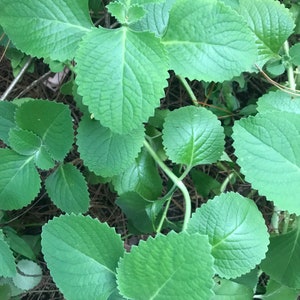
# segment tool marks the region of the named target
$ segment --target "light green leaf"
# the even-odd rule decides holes
[[[137,4],[140,5],[148,4],[150,3],[161,2],[164,0],[119,0],[119,2],[123,3],[127,6],[129,7]]]
[[[298,43],[294,45],[290,48],[289,53],[289,54],[291,58],[291,62],[295,65],[300,65],[300,44]]]
[[[213,294],[211,290],[213,286],[212,275],[213,277],[213,270],[212,266],[213,262],[207,237],[199,234],[190,235],[186,232],[177,233],[171,232],[167,236],[159,235],[154,239],[150,236],[147,241],[141,241],[138,247],[133,247],[130,253],[126,253],[124,257],[120,262],[117,271],[118,288],[123,295],[131,299],[141,300],[152,299],[186,299],[188,294],[189,299],[209,299]]]
[[[133,165],[129,167],[126,171],[119,175],[112,178],[112,182],[116,191],[117,191],[119,195],[131,191],[135,191],[143,197],[150,199],[155,199],[161,195],[162,187],[162,180],[160,176],[156,165],[154,161],[148,152],[148,151],[143,148]]]
[[[54,160],[62,161],[69,150],[71,149],[73,141],[73,126],[69,108],[66,105],[46,100],[33,100],[29,101],[26,101],[17,109],[15,117],[16,123],[19,127],[25,130],[31,131],[40,137],[44,146]]]
[[[121,135],[113,132],[107,128],[102,126],[98,121],[89,119],[86,115],[79,124],[77,139],[78,150],[87,167],[98,175],[105,177],[110,177],[121,173],[131,166],[138,154],[143,144],[144,136],[144,132],[142,126],[128,134]]]
[[[222,194],[209,201],[196,210],[188,224],[187,232],[192,233],[208,234],[209,241],[212,246],[212,254],[216,260],[214,262],[216,273],[220,276],[227,279],[237,277],[248,272],[256,266],[265,256],[269,242],[269,238],[263,217],[253,201],[236,193],[230,192],[231,193]]]
[[[291,289],[273,280],[269,280],[266,290],[267,290],[265,294],[260,296],[260,299],[269,300],[284,300],[282,299],[289,300],[293,300],[298,299],[299,294],[300,296],[300,292],[299,290]]]
[[[11,102],[4,101],[0,101],[0,139],[4,141],[8,146],[9,144],[8,138],[9,136],[9,131],[11,128],[15,127],[15,123],[14,116],[17,106],[15,105]]]
[[[262,0],[240,0],[240,7],[239,11],[240,13],[246,21],[249,27],[254,34],[258,48],[259,57],[256,63],[261,67],[263,66],[265,62],[272,58],[280,57],[278,53],[284,42],[293,33],[294,23],[292,17],[288,10],[277,1],[269,0],[260,1]]]
[[[9,149],[0,149],[0,209],[8,210],[19,209],[29,204],[38,194],[40,187],[40,179],[39,174],[34,166],[33,157],[22,156]]]
[[[46,179],[45,184],[47,192],[54,203],[58,207],[63,211],[69,213],[83,213],[88,210],[89,202],[89,195],[86,182],[83,176],[79,170],[74,166],[70,164],[64,164],[66,165],[61,165]]]
[[[11,277],[15,275],[16,274],[16,270],[15,259],[12,252],[9,247],[7,243],[5,242],[2,230],[0,230],[0,266],[1,264],[0,272],[0,276],[9,277]]]
[[[168,51],[170,59],[170,68],[182,76],[200,80],[211,81],[221,81],[228,80],[244,71],[250,70],[256,59],[257,51],[252,33],[242,18],[233,10],[229,6],[225,6],[222,2],[215,0],[204,0],[200,1],[188,0],[176,1],[170,12],[169,23],[165,34],[162,39],[162,41]]]
[[[42,249],[47,265],[56,284],[67,299],[79,300],[86,299],[92,300],[107,299],[109,295],[115,291],[116,287],[116,283],[115,272],[119,258],[123,255],[124,251],[123,244],[119,235],[117,235],[114,229],[109,227],[106,223],[101,223],[97,220],[90,217],[85,217],[81,215],[63,215],[50,221],[43,227],[42,238]]]
[[[128,133],[140,126],[144,122],[154,113],[154,109],[159,106],[160,100],[164,95],[164,88],[166,84],[168,66],[164,48],[158,39],[152,34],[148,32],[134,32],[127,27],[123,27],[118,29],[112,30],[101,28],[96,28],[89,33],[83,40],[76,56],[77,66],[76,65],[77,74],[76,81],[78,85],[78,93],[83,96],[83,103],[89,107],[90,112],[94,115],[95,119],[100,120],[102,125],[109,128],[114,132],[121,133]]]
[[[194,166],[200,164],[204,164],[216,162],[221,157],[224,147],[224,139],[223,128],[215,115],[204,108],[192,106],[188,106],[172,111],[166,118],[163,131],[163,143],[167,154],[172,161],[179,164],[185,164],[189,166]]]
[[[23,290],[29,290],[33,288],[40,283],[40,282],[42,278],[42,271],[39,265],[36,263],[32,261],[26,260],[22,259],[24,260],[20,260],[17,264],[17,268],[18,272],[17,273],[13,278],[13,282],[15,286]]]
[[[276,92],[272,91],[260,97],[257,103],[257,111],[261,113],[274,111],[281,112],[289,112],[297,114],[300,114],[300,97],[296,97],[289,94],[285,92],[278,90]]]
[[[298,114],[283,112],[270,111],[269,113],[258,114],[254,117],[243,119],[235,123],[233,136],[234,142],[235,153],[238,158],[237,162],[241,167],[241,172],[246,175],[246,180],[252,184],[253,188],[257,189],[261,195],[264,195],[282,210],[287,210],[292,213],[300,214],[300,207],[299,202],[296,196],[300,194],[300,145],[299,141],[300,131],[300,119]]]
[[[223,279],[221,279],[219,283],[216,283],[214,290],[215,295],[210,299],[215,300],[252,300],[253,298],[253,292],[250,288],[246,286],[229,280]]]
[[[261,264],[262,269],[274,280],[286,286],[291,288],[300,289],[300,258],[299,254],[300,250],[300,217],[298,217],[295,228],[288,233],[272,237],[270,241],[269,249],[267,253],[266,258]]]
[[[146,11],[146,15],[140,20],[130,25],[130,28],[137,31],[150,31],[154,33],[158,37],[162,36],[166,29],[169,17],[169,12],[175,0],[166,0],[162,2],[145,4],[144,8]]]
[[[90,19],[87,0],[54,0],[50,2],[37,0],[17,0],[13,1],[7,0],[0,0],[0,14],[1,24],[8,36],[19,49],[33,56],[42,57],[49,57],[54,60],[64,61],[73,58],[78,44],[83,36],[90,31],[93,25]]]

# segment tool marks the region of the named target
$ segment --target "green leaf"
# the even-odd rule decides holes
[[[19,209],[29,204],[38,194],[40,187],[40,179],[39,174],[34,166],[33,157],[22,156],[9,149],[0,149],[0,209],[8,210]]]
[[[221,279],[220,282],[215,284],[214,291],[215,295],[210,299],[215,300],[252,300],[253,298],[253,292],[250,288],[246,286],[229,280],[223,279]]]
[[[299,255],[300,249],[300,217],[298,217],[295,228],[288,233],[277,236],[271,237],[270,242],[269,249],[267,253],[266,258],[261,264],[262,269],[274,280],[286,286],[291,288],[300,289],[300,259]]]
[[[6,33],[16,46],[16,47],[33,56],[42,57],[49,57],[54,60],[64,61],[73,58],[78,44],[86,33],[90,31],[93,25],[90,19],[87,0],[54,0],[50,2],[37,0],[18,0],[14,1],[6,0],[0,0],[0,15],[1,23]]]
[[[73,140],[73,126],[69,108],[64,104],[53,102],[46,100],[33,100],[24,102],[17,110],[15,116],[16,124],[22,129],[31,131],[40,137],[44,146],[54,160],[62,161],[72,146]],[[43,155],[47,155],[46,153],[42,153]]]
[[[15,259],[12,252],[9,247],[7,243],[4,241],[4,237],[1,229],[0,231],[0,266],[1,264],[0,272],[0,276],[9,277],[11,277],[15,275],[16,274],[16,270]]]
[[[300,98],[293,96],[283,91],[277,90],[276,92],[272,91],[260,97],[257,103],[257,111],[261,113],[274,111],[277,112],[289,112],[297,114],[300,114]]]
[[[12,295],[11,296],[11,292],[9,284],[0,284],[0,298],[3,300],[10,300]]]
[[[81,215],[63,215],[50,221],[43,227],[42,238],[42,249],[47,265],[56,284],[67,299],[79,300],[86,299],[107,299],[109,295],[115,291],[116,287],[116,283],[115,272],[119,258],[123,255],[124,251],[122,242],[120,236],[116,234],[114,229],[110,228],[106,223],[101,223],[97,220],[90,217],[85,217]]]
[[[256,266],[265,256],[269,239],[264,220],[261,214],[253,201],[236,193],[230,192],[216,197],[200,207],[196,211],[192,216],[187,229],[189,233],[198,233],[208,235],[210,244],[212,245],[212,254],[215,259],[214,263],[216,272],[218,275],[227,279],[237,277],[248,272]]]
[[[129,167],[126,171],[119,175],[112,178],[112,182],[116,191],[117,191],[119,195],[131,191],[133,191],[148,199],[155,199],[161,195],[162,187],[162,180],[160,176],[156,165],[154,161],[148,152],[143,147],[142,150],[132,166]]]
[[[282,210],[287,210],[293,213],[300,214],[300,207],[298,199],[294,196],[300,194],[300,145],[299,141],[300,131],[300,119],[298,114],[283,112],[270,111],[269,113],[258,114],[254,117],[243,119],[235,123],[233,136],[235,153],[238,158],[237,162],[241,167],[241,172],[246,175],[246,180],[252,184],[253,188],[257,189],[261,195],[264,195]]]
[[[137,31],[150,31],[154,33],[158,37],[162,36],[166,29],[168,22],[169,16],[169,12],[175,0],[164,0],[166,1],[160,2],[150,3],[143,6],[146,11],[145,16],[140,20],[130,25],[130,28]]]
[[[179,164],[185,164],[189,166],[195,166],[200,164],[204,164],[216,162],[221,157],[224,147],[224,139],[223,128],[215,115],[204,108],[191,106],[187,106],[173,111],[166,117],[163,133],[163,143],[167,154],[172,161]]]
[[[211,81],[221,81],[228,80],[244,71],[250,70],[257,56],[257,51],[254,39],[251,32],[242,18],[228,6],[217,0],[204,0],[200,1],[188,0],[184,0],[175,2],[170,12],[169,23],[166,32],[163,37],[162,41],[168,51],[170,59],[170,68],[182,76],[200,80]]]
[[[140,5],[148,4],[150,3],[161,2],[164,0],[120,0],[118,1],[124,4],[129,7],[137,4]]]
[[[9,140],[8,142],[9,134],[9,130],[14,127],[15,127],[15,123],[14,116],[17,106],[11,102],[3,101],[1,101],[0,104],[0,139],[4,141],[8,146],[9,144]]]
[[[46,179],[45,184],[47,192],[54,203],[58,207],[63,211],[69,213],[83,213],[88,210],[89,202],[89,195],[86,182],[83,176],[79,170],[74,166],[70,164],[64,164],[66,165],[61,165]]]
[[[89,119],[86,115],[79,124],[77,139],[78,150],[87,167],[98,175],[105,177],[110,177],[121,173],[131,166],[138,154],[143,144],[144,136],[144,132],[142,126],[133,132],[121,135],[113,132],[107,128],[102,126],[98,121]]]
[[[291,58],[291,62],[295,65],[300,65],[300,44],[298,43],[294,45],[289,49],[289,54]]]
[[[77,63],[76,69],[77,73],[76,81],[78,85],[78,93],[83,96],[83,103],[89,107],[90,112],[94,115],[95,119],[100,120],[102,125],[109,128],[114,132],[121,133],[128,133],[140,126],[144,122],[154,113],[154,108],[159,106],[160,100],[164,95],[164,88],[166,84],[168,65],[164,49],[158,38],[148,32],[134,32],[127,27],[123,27],[118,29],[112,30],[101,28],[96,28],[86,35],[77,53],[76,59]]]
[[[291,15],[287,9],[277,1],[269,0],[259,1],[261,0],[240,0],[240,7],[239,11],[240,13],[246,21],[248,25],[255,37],[259,55],[257,63],[261,68],[265,62],[272,58],[278,58],[279,54],[278,53],[284,42],[293,33],[294,23]]]
[[[20,260],[17,264],[17,268],[18,272],[17,273],[13,278],[13,282],[15,286],[23,290],[29,290],[33,288],[37,285],[39,284],[42,279],[42,270],[38,264],[32,261],[26,260],[22,259],[24,260]]]
[[[289,299],[293,300],[297,299],[300,293],[300,291],[299,290],[291,289],[273,280],[269,280],[267,287],[267,290],[265,294],[260,296],[260,299],[269,300],[282,300],[284,299],[289,300]]]
[[[132,299],[187,299],[187,294],[190,299],[209,299],[213,294],[211,290],[213,286],[212,275],[213,277],[213,270],[212,266],[213,262],[210,252],[211,249],[206,236],[195,234],[191,235],[186,232],[177,233],[171,231],[167,236],[159,235],[154,239],[150,236],[147,241],[141,241],[138,247],[132,247],[131,252],[125,254],[124,258],[120,261],[117,271],[118,288],[125,297]]]

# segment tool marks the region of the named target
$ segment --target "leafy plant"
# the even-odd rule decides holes
[[[283,5],[273,0],[208,1],[174,0],[123,0],[111,2],[105,7],[117,23],[106,27],[94,26],[89,10],[96,16],[103,7],[92,1],[76,1],[0,0],[0,25],[18,50],[53,63],[57,61],[68,67],[74,74],[68,84],[82,116],[78,124],[73,121],[68,107],[64,104],[44,99],[23,98],[0,102],[0,138],[6,144],[0,151],[0,209],[5,211],[23,208],[36,198],[43,182],[47,193],[55,205],[65,213],[52,219],[42,229],[42,252],[55,282],[67,299],[221,299],[234,297],[238,299],[296,297],[300,289],[299,260],[297,254],[299,247],[299,152],[299,102],[293,68],[299,63],[298,43],[289,49],[288,41],[297,21]],[[257,102],[257,114],[234,122],[234,127],[228,120],[222,124],[214,110],[201,106],[186,79],[208,82],[223,82],[222,88],[226,93],[226,107],[232,114],[239,109],[239,103],[233,96],[229,82],[244,72],[260,72],[269,82],[274,83],[262,69],[264,65],[269,66],[278,60],[287,71],[290,87],[278,86],[283,91],[267,92]],[[129,229],[133,232],[155,234],[125,253],[121,236],[110,226],[82,213],[88,212],[89,198],[87,183],[79,163],[68,160],[67,155],[74,142],[74,124],[76,128],[76,145],[85,169],[111,184],[118,194],[117,203],[127,216]],[[225,160],[235,164],[224,152],[225,139],[224,128],[231,126],[226,136],[232,138],[238,165],[248,182],[275,205],[272,223],[276,235],[270,237],[263,216],[253,200],[233,192],[224,192],[231,175],[220,185],[198,172],[196,166],[218,164]],[[31,250],[23,251],[24,245],[18,248],[10,237],[11,228],[1,225],[0,240],[1,281],[0,293],[11,295],[14,287],[6,278],[25,291],[39,281],[18,285],[17,280],[24,271],[19,269],[26,263],[13,255],[30,256]],[[169,70],[173,71],[189,95],[192,104],[175,109],[159,110],[160,100],[164,95]],[[198,189],[208,181],[211,186],[207,193],[214,189],[221,193],[192,212],[190,195],[184,180],[190,173]],[[178,188],[182,193],[185,209],[182,222],[172,223],[167,217],[171,199]],[[263,272],[271,277],[263,296],[256,292],[259,275]],[[162,197],[162,180],[157,166],[165,173],[172,183]],[[283,211],[284,221],[280,229],[275,217]],[[41,276],[35,264],[33,276]],[[47,176],[40,178],[46,170]]]

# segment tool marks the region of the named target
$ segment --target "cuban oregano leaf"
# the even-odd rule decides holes
[[[130,133],[126,134],[120,134],[114,133],[108,128],[102,126],[99,121],[90,119],[88,116],[84,116],[79,124],[77,139],[78,150],[80,153],[81,157],[88,168],[95,173],[104,177],[111,177],[120,174],[130,167],[130,166],[138,155],[142,146],[144,138],[144,130],[142,126]]]
[[[261,68],[265,62],[272,58],[279,58],[279,50],[290,35],[293,33],[294,23],[292,16],[286,8],[277,1],[269,0],[262,1],[258,0],[239,0],[240,6],[238,10],[239,12],[247,22],[248,25],[255,37],[259,55],[257,63]]]
[[[168,114],[165,120],[163,132],[163,143],[166,150],[166,153],[173,162],[180,164],[185,164],[189,166],[194,166],[200,164],[204,164],[216,162],[221,156],[224,149],[224,136],[222,127],[216,116],[205,108],[192,106],[187,106],[182,108],[175,110]]]
[[[64,165],[60,165],[55,171],[55,172],[48,176],[45,182],[46,189],[52,201],[63,211],[69,213],[83,213],[87,211],[89,203],[89,195],[86,182],[83,176],[79,170],[74,166],[70,164],[66,164]]]
[[[16,110],[15,119],[16,125],[22,129],[29,131],[31,131],[41,138],[43,146],[44,146],[54,160],[62,161],[69,150],[71,149],[73,141],[73,125],[69,109],[66,105],[46,100],[33,100],[27,101],[21,104],[21,106]]]
[[[5,242],[4,237],[2,230],[0,230],[0,266],[1,264],[0,272],[0,276],[9,277],[13,277],[16,273],[16,268],[15,259],[12,252],[9,247],[7,243]]]
[[[77,74],[76,81],[78,85],[78,93],[83,96],[83,103],[89,107],[89,111],[94,115],[95,119],[100,120],[102,125],[109,128],[114,132],[121,133],[127,133],[138,127],[154,113],[154,108],[160,105],[160,100],[164,95],[164,88],[166,84],[168,65],[164,48],[158,39],[152,33],[146,32],[134,32],[127,27],[123,27],[118,29],[112,30],[101,28],[96,28],[84,37],[76,56],[77,62],[76,70]]]
[[[0,139],[8,145],[9,145],[8,136],[9,138],[9,130],[14,127],[15,127],[15,123],[14,116],[17,106],[11,102],[3,101],[1,101],[0,104]]]
[[[192,233],[207,234],[212,248],[212,254],[214,257],[214,264],[216,272],[219,276],[228,279],[240,276],[248,272],[256,266],[265,256],[269,242],[269,238],[263,217],[253,201],[234,192],[222,194],[209,201],[196,210],[188,224],[187,232]]]
[[[0,149],[0,209],[8,210],[19,209],[29,204],[38,194],[40,187],[40,178],[34,164],[34,156],[22,156],[11,150],[7,149]]]
[[[295,195],[299,195],[300,191],[300,145],[299,141],[300,131],[300,119],[298,114],[288,112],[270,111],[271,112],[259,114],[254,117],[243,119],[235,123],[233,134],[235,153],[238,158],[237,162],[241,167],[241,172],[246,175],[246,180],[252,184],[253,188],[257,189],[261,195],[264,195],[282,210],[287,210],[291,213],[300,214],[300,208],[299,201]]]
[[[274,280],[288,287],[296,289],[300,289],[300,259],[299,255],[300,249],[300,217],[297,217],[296,224],[292,230],[285,234],[274,236],[270,239],[269,249],[267,253],[266,258],[261,265],[262,269]]]
[[[170,66],[177,74],[194,79],[209,81],[222,81],[230,79],[244,71],[250,70],[257,57],[257,50],[253,36],[244,19],[228,6],[221,2],[216,0],[204,0],[200,1],[188,0],[182,0],[174,3],[170,12],[168,25],[162,41],[168,52],[170,60]]]
[[[100,223],[99,221],[88,216],[76,215],[63,215],[50,221],[43,227],[42,236],[42,249],[47,265],[56,284],[67,299],[80,300],[85,299],[98,300],[107,299],[116,289],[116,283],[115,272],[119,258],[123,255],[124,251],[123,244],[119,235],[117,235],[114,229],[109,227],[106,223]]]
[[[93,25],[89,15],[88,0],[59,0],[47,1],[33,0],[29,1],[25,0],[17,0],[13,1],[7,0],[0,0],[0,16],[1,24],[9,38],[11,39],[16,47],[33,56],[42,57],[49,57],[54,60],[64,61],[73,58],[78,44],[83,36],[90,31]]]
[[[213,283],[212,279],[213,273],[213,260],[210,251],[210,246],[208,242],[207,236],[196,234],[191,235],[186,232],[177,233],[171,232],[167,236],[159,235],[154,239],[151,237],[146,241],[141,241],[138,247],[133,247],[130,253],[126,253],[124,257],[120,262],[117,271],[117,275],[118,287],[122,295],[131,299],[155,299],[159,300],[186,299],[187,295],[191,299],[209,299],[213,295],[212,291]]]

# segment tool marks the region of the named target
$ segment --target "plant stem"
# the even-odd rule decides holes
[[[176,176],[163,162],[152,148],[150,144],[145,140],[144,141],[144,145],[145,147],[152,157],[160,167],[173,182],[179,188],[183,195],[185,203],[185,209],[183,225],[182,230],[186,230],[191,214],[191,202],[190,197],[188,191],[186,187],[181,180],[181,179]],[[188,172],[184,172],[185,175]]]
[[[186,90],[192,101],[195,106],[199,106],[199,104],[194,93],[188,83],[187,83],[186,79],[179,75],[176,75],[176,76],[180,81]]]
[[[21,78],[26,71],[28,67],[29,67],[31,63],[33,58],[31,57],[29,57],[29,58],[20,71],[13,81],[12,81],[10,85],[0,98],[0,101],[4,100],[11,92],[17,83]]]
[[[289,85],[291,89],[295,91],[296,89],[296,84],[294,76],[294,70],[292,64],[289,64],[287,68],[287,73]],[[284,50],[287,56],[289,56],[289,45],[288,41],[285,41],[284,44]]]

